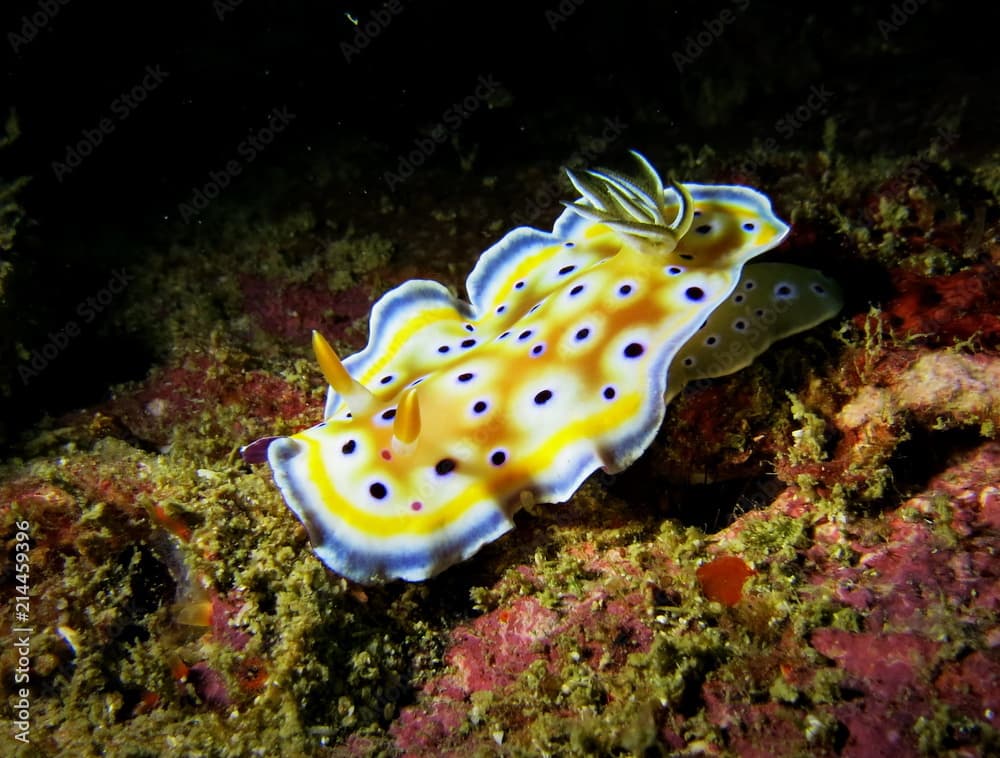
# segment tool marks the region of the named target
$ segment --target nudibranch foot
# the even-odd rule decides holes
[[[744,264],[782,242],[790,228],[774,214],[767,196],[743,186],[664,183],[646,159],[637,153],[638,177],[630,178],[603,169],[569,177],[581,196],[566,207],[550,232],[516,228],[483,253],[466,281],[469,303],[454,297],[439,282],[408,281],[383,296],[373,307],[368,346],[342,362],[324,338],[314,334],[315,353],[330,387],[322,423],[291,436],[272,440],[266,454],[284,499],[305,526],[318,556],[335,572],[361,583],[425,579],[468,557],[512,528],[512,515],[527,503],[565,502],[594,470],[622,471],[648,447],[664,419],[665,405],[687,382],[737,371],[776,340],[814,325],[836,313],[841,302],[837,286],[816,271],[783,264]],[[250,446],[247,453],[259,458],[264,449]]]

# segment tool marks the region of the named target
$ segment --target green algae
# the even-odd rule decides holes
[[[807,409],[796,394],[790,391],[786,393],[791,402],[791,410],[793,419],[800,424],[799,428],[792,432],[793,442],[786,455],[793,465],[805,462],[817,462],[827,459],[826,447],[827,443],[827,423],[823,417]]]
[[[414,648],[395,625],[408,623],[410,609],[387,615],[398,620],[388,627],[346,594],[345,582],[331,579],[311,554],[301,558],[302,544],[281,502],[256,474],[230,482],[200,484],[196,501],[187,505],[201,522],[189,544],[151,531],[158,555],[154,563],[168,570],[179,586],[156,605],[155,597],[138,604],[133,577],[140,559],[136,550],[125,564],[116,558],[80,566],[81,558],[67,557],[60,585],[51,587],[50,597],[75,598],[61,623],[76,629],[81,640],[72,661],[72,677],[57,676],[50,687],[66,704],[66,711],[41,709],[37,726],[43,732],[50,720],[75,743],[95,729],[113,733],[121,749],[215,754],[219,744],[229,744],[240,753],[271,743],[294,753],[306,753],[314,742],[309,731],[315,729],[335,737],[391,719],[407,684],[403,679]],[[242,650],[220,638],[181,627],[172,600],[202,591],[198,585],[234,589],[242,610],[227,622],[250,636]],[[178,657],[190,664],[200,661],[219,674],[234,703],[206,708],[190,681],[179,684],[169,670]],[[153,480],[176,480],[178,462],[154,461],[112,439],[94,449],[110,465],[143,461],[155,471]],[[249,659],[258,659],[266,670],[266,683],[254,694],[244,693],[238,666]],[[86,530],[100,524],[96,537],[106,533],[98,503],[84,501],[79,519]],[[129,713],[141,692],[157,693],[159,705],[148,713]],[[211,557],[217,539],[225,539],[226,562]],[[67,467],[94,454],[77,452],[62,464]],[[52,475],[60,468],[34,466],[33,474]],[[413,637],[427,633],[422,621],[416,621]],[[230,722],[239,715],[241,731],[231,734]],[[253,525],[239,519],[253,510]],[[214,535],[208,543],[198,538],[201,532]],[[145,603],[151,603],[155,609],[145,614]]]
[[[809,524],[806,519],[789,517],[781,514],[774,514],[766,519],[750,519],[736,538],[726,544],[728,548],[754,562],[775,558],[786,561],[810,543]]]

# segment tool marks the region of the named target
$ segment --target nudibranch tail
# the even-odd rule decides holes
[[[512,515],[529,502],[565,502],[597,467],[616,473],[633,462],[652,443],[665,415],[663,396],[671,397],[689,380],[722,375],[745,365],[771,342],[832,316],[841,302],[835,286],[815,271],[777,264],[745,266],[747,262],[781,242],[790,228],[775,215],[765,194],[740,186],[664,183],[646,159],[633,152],[640,166],[636,179],[603,170],[568,176],[582,197],[567,207],[550,232],[515,228],[483,253],[466,281],[469,303],[457,298],[438,282],[409,280],[382,297],[373,307],[367,347],[341,362],[326,340],[314,333],[314,351],[330,387],[322,424],[271,442],[266,454],[284,499],[305,526],[318,556],[335,572],[358,582],[425,579],[468,557],[513,527]],[[264,449],[254,446],[248,453],[259,457]]]

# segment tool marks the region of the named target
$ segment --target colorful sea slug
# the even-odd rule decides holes
[[[313,333],[314,350],[330,387],[323,422],[304,431],[272,440],[266,455],[285,501],[306,527],[317,555],[334,571],[362,584],[394,579],[423,580],[468,557],[512,528],[514,513],[528,502],[565,502],[598,466],[613,474],[627,467],[649,446],[665,416],[665,404],[690,380],[725,375],[746,365],[776,340],[815,325],[835,314],[842,304],[837,286],[817,271],[784,264],[743,264],[783,241],[790,228],[773,214],[768,197],[742,186],[663,183],[645,157],[633,152],[641,167],[637,179],[600,169],[568,177],[582,197],[567,206],[550,233],[517,227],[482,254],[466,283],[470,303],[454,298],[441,283],[411,280],[387,293],[373,307],[368,346],[342,363],[322,336]]]

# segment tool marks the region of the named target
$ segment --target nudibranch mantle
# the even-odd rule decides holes
[[[470,303],[455,298],[439,282],[409,280],[385,295],[372,307],[369,345],[342,363],[322,337],[314,334],[314,345],[330,387],[322,424],[271,442],[266,455],[284,499],[306,527],[317,555],[334,571],[362,584],[394,579],[421,581],[468,557],[512,528],[512,515],[527,502],[565,502],[598,466],[613,474],[627,467],[648,447],[664,419],[666,402],[689,380],[723,375],[743,367],[777,339],[820,323],[840,310],[838,287],[817,271],[784,264],[743,265],[782,241],[790,228],[774,215],[767,196],[742,186],[663,183],[644,157],[635,153],[641,176],[632,179],[604,170],[568,176],[583,197],[567,206],[550,233],[517,227],[483,253],[467,281]]]

